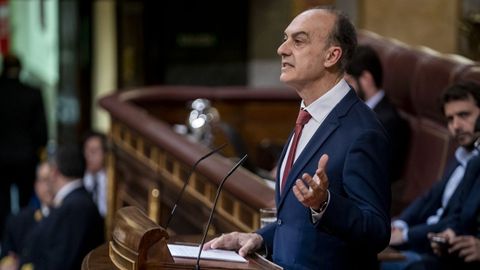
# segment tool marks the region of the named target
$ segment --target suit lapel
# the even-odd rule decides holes
[[[467,164],[464,174],[461,181],[455,190],[448,203],[442,216],[444,216],[453,206],[452,204],[458,200],[462,200],[466,198],[470,192],[474,183],[477,178],[480,168],[480,157],[476,156],[471,159]],[[446,188],[442,189],[443,190]]]
[[[340,125],[340,118],[346,114],[350,108],[358,99],[352,89],[350,90],[344,98],[337,104],[317,130],[294,163],[286,180],[285,189],[280,195],[279,182],[281,181],[277,181],[276,192],[277,209],[280,210],[287,195],[291,190],[299,174],[302,173],[309,162],[322,146],[329,137]],[[285,155],[286,149],[289,145],[286,145],[282,154],[282,162]],[[281,163],[279,163],[279,167],[281,167]]]

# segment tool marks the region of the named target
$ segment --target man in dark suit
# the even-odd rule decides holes
[[[417,199],[403,211],[397,219],[392,222],[392,232],[390,244],[402,250],[407,257],[405,261],[384,263],[381,269],[405,269],[423,259],[422,254],[431,252],[430,245],[427,235],[431,232],[440,232],[459,220],[458,216],[464,205],[464,200],[470,192],[475,179],[479,176],[480,168],[480,160],[476,157],[479,153],[474,144],[478,136],[475,132],[476,119],[480,116],[480,87],[472,83],[457,83],[447,88],[442,95],[442,108],[448,123],[448,129],[459,146],[455,153],[455,161],[447,169],[442,179],[423,195]]]
[[[463,205],[461,213],[458,222],[452,222],[447,230],[437,233],[431,233],[428,235],[431,242],[431,246],[434,252],[437,256],[429,256],[426,261],[421,264],[423,268],[419,267],[415,269],[427,269],[431,270],[438,269],[480,269],[480,179],[478,176],[470,192]],[[440,244],[437,239],[437,242],[432,240],[436,237],[440,237],[440,240],[445,240],[445,244]],[[480,163],[475,165],[480,167]]]
[[[83,151],[86,161],[86,170],[83,179],[84,188],[91,194],[93,200],[97,206],[102,217],[106,217],[107,207],[107,179],[105,162],[107,151],[107,139],[105,135],[99,132],[90,131],[86,135],[83,141]]]
[[[19,81],[19,76],[21,69],[21,65],[19,59],[12,55],[7,55],[3,60],[3,69],[0,79],[0,123],[2,127],[0,134],[0,231],[3,231],[4,222],[10,211],[10,190],[11,184],[16,184],[18,188],[20,207],[26,207],[33,194],[33,185],[35,177],[35,169],[39,159],[39,153],[42,147],[46,146],[47,138],[47,132],[45,115],[42,97],[40,91],[24,84]]]
[[[418,267],[415,269],[480,269],[480,177],[478,174],[467,194],[461,194],[465,200],[462,204],[461,211],[458,217],[447,225],[449,228],[439,233],[429,233],[428,236],[431,242],[431,246],[434,252],[437,256],[429,256],[426,261],[421,264],[424,268]],[[480,167],[480,157],[474,157],[470,163],[474,166]],[[439,243],[440,240],[444,240],[446,243]],[[433,240],[437,237],[436,241]]]
[[[28,235],[39,222],[49,214],[53,196],[50,187],[50,165],[46,162],[39,165],[37,169],[37,175],[34,186],[35,194],[39,201],[38,205],[32,203],[32,204],[24,208],[17,214],[10,216],[6,224],[3,241],[2,242],[2,249],[0,257],[1,258],[10,254],[17,257],[22,251],[26,241],[28,241]]]
[[[389,224],[390,190],[387,167],[389,145],[386,133],[372,111],[362,102],[343,79],[345,66],[351,57],[356,45],[355,29],[342,12],[328,8],[313,8],[298,15],[285,30],[283,42],[277,50],[282,59],[281,81],[294,88],[302,99],[300,116],[297,122],[295,134],[291,136],[283,151],[278,168],[276,192],[277,222],[268,225],[255,233],[234,233],[226,234],[207,243],[204,248],[217,248],[238,249],[241,256],[264,246],[275,263],[289,269],[374,269],[376,265],[376,254],[387,246],[390,231]]]
[[[21,265],[31,264],[35,270],[80,269],[82,260],[88,252],[103,242],[103,221],[91,197],[82,184],[82,177],[85,170],[85,162],[81,151],[78,147],[66,145],[59,148],[55,156],[55,161],[52,167],[52,189],[55,194],[53,201],[53,208],[49,216],[40,222],[33,232],[28,246],[23,251],[21,255]]]
[[[409,127],[407,122],[402,118],[393,104],[392,104],[382,88],[383,78],[383,71],[380,59],[375,51],[370,46],[358,46],[354,54],[352,59],[347,66],[345,79],[356,91],[358,95],[376,114],[378,118],[386,130],[390,138],[392,149],[390,163],[391,182],[399,179],[403,170],[407,152],[409,139]]]

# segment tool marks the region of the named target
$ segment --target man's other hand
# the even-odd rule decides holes
[[[251,253],[260,248],[263,242],[263,238],[259,234],[255,233],[245,233],[233,232],[228,234],[224,234],[206,243],[203,248],[204,250],[211,249],[217,249],[238,250],[239,255],[243,257]]]

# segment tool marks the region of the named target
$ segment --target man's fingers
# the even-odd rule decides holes
[[[317,175],[314,175],[313,179],[310,175],[309,175],[305,173],[302,177],[303,180],[311,190],[318,191],[319,191],[321,183],[320,179],[319,181]],[[302,182],[299,180],[297,180],[298,183],[298,181]]]
[[[217,237],[211,240],[204,244],[203,249],[204,250],[212,249],[216,249],[222,246],[223,239],[224,235],[219,236],[221,237]]]
[[[308,207],[307,203],[306,205],[306,200],[304,195],[305,194],[301,192],[297,186],[298,185],[294,185],[292,190],[293,190],[295,196],[300,203],[306,207]],[[303,183],[302,184],[303,186]]]
[[[327,154],[323,154],[319,160],[318,165],[318,169],[323,169],[321,170],[325,171],[327,163],[328,163],[329,156]]]
[[[299,201],[302,202],[304,200],[304,196],[303,195],[295,185],[292,190],[293,190],[294,194]]]
[[[240,256],[244,257],[248,255],[248,253],[249,253],[254,249],[255,245],[253,241],[252,240],[248,240],[245,245],[242,246],[238,252]]]
[[[298,179],[297,178],[295,185],[293,186],[293,190],[294,194],[298,201],[302,203],[305,207],[312,207],[313,205],[314,196],[314,192],[307,187],[302,180]],[[317,186],[314,182],[315,188],[319,189],[318,188],[318,184]],[[313,182],[309,176],[307,175],[309,179]],[[304,174],[304,178],[305,180],[305,176]]]
[[[447,238],[448,239],[454,239],[456,237],[456,233],[450,228],[449,228],[443,232],[440,233],[440,235]]]
[[[313,177],[306,173],[303,174],[301,179],[297,179],[292,189],[297,200],[307,207],[311,207],[314,209],[318,209],[321,203],[326,200],[328,185],[328,178],[325,171],[326,166],[329,158],[327,154],[323,154],[319,160],[317,169]]]
[[[323,154],[319,160],[318,165],[318,167],[315,173],[314,178],[314,179],[318,185],[319,184],[321,189],[324,190],[328,189],[328,178],[326,174],[326,167],[329,158],[327,154]]]
[[[219,244],[218,243],[218,238],[216,238],[204,244],[203,249],[204,250],[214,249],[218,248]]]
[[[473,256],[475,251],[473,247],[469,246],[467,246],[459,251],[458,255],[463,258],[464,258],[465,261],[467,261],[467,258]]]
[[[216,239],[217,238],[213,239],[204,244],[203,249],[204,250],[212,249],[211,244],[212,246],[212,244]]]
[[[306,186],[305,183],[309,184],[310,183],[314,182],[311,177],[307,174],[304,174],[302,177],[303,181],[299,179],[296,180],[295,185],[298,189],[304,196],[307,195],[308,191],[309,191],[309,187]]]
[[[463,249],[464,249],[469,246],[467,240],[466,242],[466,238],[462,236],[458,237],[452,240],[452,246],[453,247],[449,248],[449,252],[452,253],[459,251],[460,251]]]
[[[431,242],[431,247],[434,253],[434,254],[439,255],[441,255],[441,253],[439,249],[439,245],[437,243],[433,242]]]
[[[205,244],[203,249],[216,249],[223,248],[228,249],[232,249],[236,248],[232,245],[232,238],[231,233],[229,234],[223,234],[220,236],[210,241]]]
[[[475,254],[469,254],[469,255],[465,257],[464,261],[468,263],[472,262],[477,260],[477,256],[476,258]]]
[[[257,249],[262,245],[263,239],[259,234],[254,233],[251,233],[247,234],[239,234],[239,240],[240,248],[238,252],[239,254],[240,255],[244,257],[253,251]]]

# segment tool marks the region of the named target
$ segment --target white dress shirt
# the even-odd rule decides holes
[[[301,103],[301,108],[304,108],[313,117],[304,126],[298,143],[295,155],[294,162],[295,162],[305,147],[328,115],[333,109],[343,98],[348,92],[350,88],[346,81],[342,79],[332,89],[328,91],[322,96],[306,107],[303,101]],[[287,159],[284,158],[281,165],[280,176],[284,175],[283,174]],[[285,157],[287,157],[293,140],[293,136],[292,135]]]
[[[378,92],[366,101],[365,102],[365,103],[369,108],[374,109],[377,105],[383,98],[385,96],[385,92],[383,90],[379,90]]]
[[[325,119],[333,109],[345,96],[350,91],[350,87],[343,78],[331,89],[308,106],[306,108],[302,99],[301,106],[313,117],[304,125],[297,147],[294,160],[294,163],[303,151],[303,150]],[[292,135],[285,157],[282,161],[280,173],[280,176],[283,176],[288,154],[294,137]],[[323,213],[318,213],[312,210],[312,217],[314,222],[318,221]],[[327,204],[330,197],[328,193]],[[278,178],[282,181],[282,177]]]
[[[439,220],[443,213],[451,197],[459,185],[463,178],[468,161],[478,153],[476,151],[472,151],[472,152],[465,150],[462,146],[455,151],[455,156],[459,164],[451,175],[445,187],[442,197],[442,202],[441,207],[437,210],[435,215],[430,216],[427,220],[427,224],[436,224]]]
[[[94,175],[94,174],[90,172],[86,172],[83,179],[83,183],[86,189],[89,193],[93,194],[93,189],[96,188],[95,192],[96,196],[95,195],[94,201],[98,209],[101,216],[104,217],[106,216],[107,208],[106,185],[107,179],[105,170],[101,170]],[[96,185],[95,183],[96,180]]]

